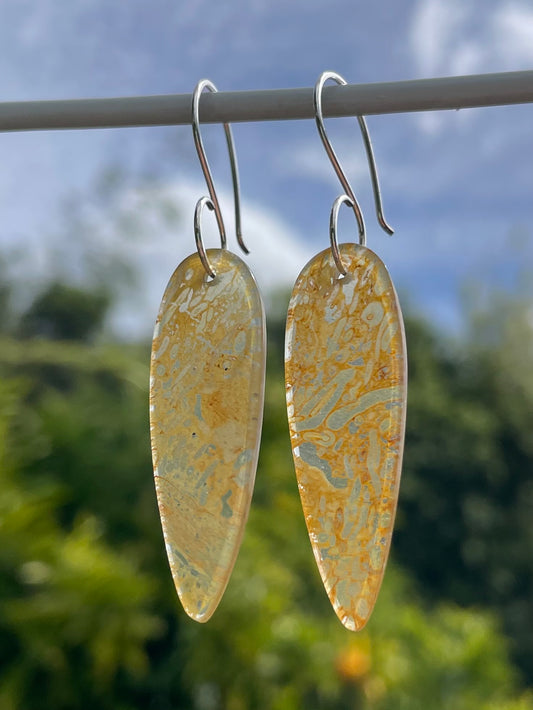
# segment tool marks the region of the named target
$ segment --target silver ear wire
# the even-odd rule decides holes
[[[331,71],[326,71],[319,76],[314,89],[314,103],[316,124],[324,147],[345,192],[350,199],[359,224],[359,231],[361,238],[365,231],[363,217],[352,188],[341,166],[337,156],[327,136],[324,124],[322,109],[322,90],[326,81],[333,80],[340,85],[348,84],[341,75]],[[384,231],[391,235],[394,231],[386,221],[384,217],[378,175],[371,142],[364,116],[357,116],[363,139],[370,172],[377,218],[378,222]]]
[[[214,210],[220,235],[222,248],[226,248],[227,242],[224,223],[217,194],[214,185],[211,172],[200,133],[199,110],[200,96],[205,88],[212,92],[217,92],[215,85],[207,79],[203,79],[197,84],[193,93],[192,104],[192,125],[193,135],[198,156],[211,199],[205,202],[199,201],[195,214],[195,230],[200,231],[199,222],[199,213],[206,203],[210,209]],[[240,189],[236,153],[231,128],[228,123],[224,123],[224,128],[230,161],[234,196],[235,222],[237,241],[244,253],[248,254],[249,250],[244,243],[242,236],[240,205]],[[211,266],[205,267],[209,263],[202,246],[204,257],[202,262],[208,274],[213,277],[214,273]]]

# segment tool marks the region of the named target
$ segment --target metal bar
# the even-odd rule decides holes
[[[365,115],[492,106],[533,102],[533,71],[503,73],[381,83],[325,87],[323,97],[323,113],[328,117]],[[191,94],[115,98],[10,102],[0,103],[0,131],[16,131],[58,129],[76,129],[191,124]],[[306,119],[314,118],[312,88],[208,93],[202,97],[201,122],[208,123]]]

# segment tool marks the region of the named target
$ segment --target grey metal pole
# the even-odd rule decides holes
[[[533,71],[503,73],[381,83],[325,87],[323,95],[323,111],[325,117],[366,115],[492,106],[533,102]],[[0,131],[17,131],[55,129],[75,129],[190,124],[192,95],[188,94],[115,98],[11,102],[0,103]],[[206,123],[307,119],[314,117],[312,88],[213,93],[202,97],[201,122]]]

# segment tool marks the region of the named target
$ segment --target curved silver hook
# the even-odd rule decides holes
[[[330,224],[329,228],[330,234],[330,240],[332,256],[339,271],[344,277],[347,273],[347,270],[343,264],[338,245],[337,234],[338,214],[342,204],[346,204],[354,209],[354,204],[351,198],[347,195],[343,194],[336,198],[333,204],[330,216]],[[359,244],[362,246],[366,246],[366,237],[364,233],[360,235]]]
[[[327,71],[320,74],[314,89],[314,99],[315,117],[319,133],[325,149],[346,194],[352,200],[360,229],[360,235],[364,234],[364,222],[352,189],[335,152],[326,134],[322,111],[322,90],[326,81],[333,80],[340,85],[348,84],[341,75],[331,71]],[[371,142],[364,116],[357,116],[363,139],[371,177],[376,213],[378,222],[384,231],[390,235],[395,232],[386,221],[383,212],[381,194],[376,165]],[[360,228],[363,222],[363,230]]]
[[[203,79],[195,87],[192,100],[192,127],[195,144],[198,156],[207,185],[211,200],[212,208],[215,212],[217,222],[221,238],[222,248],[226,248],[226,233],[219,202],[214,185],[211,172],[200,133],[199,112],[200,95],[205,88],[212,92],[217,92],[215,85],[207,79]],[[224,122],[224,128],[230,161],[234,195],[235,225],[238,244],[246,255],[250,252],[244,243],[242,235],[240,203],[240,189],[236,153],[230,124]]]
[[[201,233],[201,224],[200,220],[202,211],[205,206],[216,213],[215,205],[209,197],[205,196],[198,200],[195,208],[194,217],[194,232],[197,251],[203,266],[207,274],[213,279],[217,275],[208,258],[204,248]],[[225,242],[221,232],[221,238],[222,248],[225,248]]]

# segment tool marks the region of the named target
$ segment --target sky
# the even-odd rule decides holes
[[[528,0],[289,0],[150,0],[109,3],[104,0],[2,0],[0,7],[0,101],[190,93],[201,78],[209,78],[221,90],[311,87],[323,70],[339,71],[350,84],[533,69],[533,7]],[[385,262],[406,308],[423,314],[440,328],[454,332],[463,327],[464,287],[509,286],[533,261],[533,105],[367,117],[381,181],[385,213],[396,233],[390,238],[377,227],[366,160],[356,118],[328,119],[326,127],[365,214],[368,244]],[[194,249],[193,214],[197,199],[207,193],[189,126],[75,131],[0,133],[0,253],[9,258],[21,303],[32,297],[32,285],[63,274],[75,281],[92,276],[118,280],[116,264],[130,263],[138,273],[136,286],[124,292],[112,321],[121,334],[149,339],[161,295],[174,267]],[[341,190],[312,120],[237,124],[233,128],[241,176],[243,233],[251,252],[249,262],[268,303],[273,290],[290,288],[309,257],[327,247],[330,206]],[[202,132],[225,216],[230,248],[237,249],[233,233],[231,178],[222,127],[204,126]],[[339,241],[355,241],[357,234],[352,214],[345,209],[339,221]],[[219,244],[212,217],[204,214],[206,246]]]

